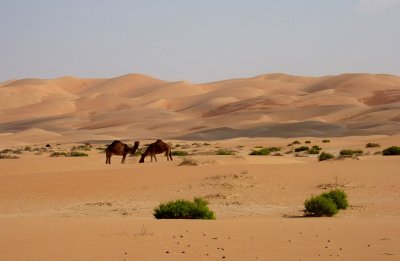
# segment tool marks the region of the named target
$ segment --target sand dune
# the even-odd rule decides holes
[[[334,76],[314,77],[293,76],[284,74],[268,74],[249,78],[233,79],[210,83],[194,84],[186,81],[169,82],[138,74],[129,74],[109,79],[83,79],[71,77],[65,77],[54,79],[25,79],[9,81],[0,85],[0,132],[15,132],[37,127],[66,136],[88,130],[97,135],[145,138],[156,135],[167,138],[203,137],[201,139],[220,139],[244,136],[258,137],[331,136],[344,135],[356,133],[362,135],[387,134],[391,135],[400,131],[400,77],[390,75],[356,74],[346,74]],[[63,126],[58,128],[48,126]]]

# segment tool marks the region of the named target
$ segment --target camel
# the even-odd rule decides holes
[[[112,144],[107,147],[105,151],[106,153],[106,164],[111,164],[111,157],[112,155],[116,155],[123,156],[121,163],[122,164],[126,163],[125,162],[126,155],[129,153],[132,155],[135,153],[139,146],[139,142],[135,141],[134,145],[131,149],[128,145],[117,140],[116,140],[112,142]]]
[[[157,141],[153,143],[148,146],[144,153],[142,153],[139,163],[144,163],[144,160],[146,156],[150,155],[151,157],[151,163],[153,160],[153,156],[156,162],[157,162],[157,159],[155,154],[159,154],[165,152],[165,154],[167,158],[168,162],[170,159],[171,161],[173,160],[171,154],[171,146],[165,143],[161,140],[157,140]]]

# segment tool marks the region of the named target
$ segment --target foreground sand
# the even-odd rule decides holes
[[[315,157],[271,156],[247,156],[249,150],[257,145],[286,147],[293,139],[237,139],[212,143],[209,148],[220,147],[237,149],[237,156],[204,155],[191,157],[202,164],[198,166],[177,166],[183,159],[177,156],[173,162],[169,162],[160,154],[158,163],[138,164],[138,157],[128,158],[126,164],[120,165],[120,157],[114,156],[111,165],[104,164],[104,154],[93,149],[87,158],[50,158],[49,154],[35,155],[31,153],[24,153],[17,159],[0,160],[0,260],[252,260],[398,260],[400,255],[400,162],[400,157],[372,156],[379,148],[367,149],[371,155],[362,157],[358,160],[349,159],[326,162],[318,162]],[[155,220],[152,216],[152,211],[160,202],[180,198],[191,199],[196,196],[207,198],[218,219],[213,221],[183,220]],[[345,190],[349,194],[350,208],[331,218],[302,218],[303,201],[308,197],[336,186]],[[319,139],[309,139],[334,154],[342,148],[363,148],[366,142],[379,142],[383,146],[399,144],[399,137],[364,137],[334,138],[330,144],[322,144]],[[74,144],[61,144],[59,148],[69,148]],[[207,151],[208,147],[201,146],[198,151]]]

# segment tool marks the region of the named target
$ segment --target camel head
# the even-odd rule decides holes
[[[137,150],[139,146],[139,141],[135,141],[134,146],[132,148],[131,147],[129,151],[131,155],[134,155]]]

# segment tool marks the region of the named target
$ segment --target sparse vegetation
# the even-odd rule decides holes
[[[86,157],[89,155],[86,153],[76,151],[72,151],[70,152],[54,152],[49,156],[52,157]]]
[[[87,151],[90,151],[91,150],[91,146],[89,145],[81,145],[77,146],[73,146],[71,150]]]
[[[318,160],[321,161],[329,160],[334,158],[334,155],[331,154],[326,152],[322,152],[318,157]]]
[[[294,145],[301,144],[301,142],[297,140],[294,141],[290,144]]]
[[[248,155],[268,155],[272,152],[267,148],[263,148],[259,150],[254,150]]]
[[[10,149],[4,149],[1,151],[0,152],[1,153],[3,154],[10,153],[14,150]]]
[[[306,151],[310,149],[309,148],[308,146],[303,146],[296,148],[295,151],[296,152]]]
[[[346,209],[348,206],[347,196],[345,192],[339,189],[335,189],[321,194],[316,196],[313,196],[304,202],[305,209],[304,211],[306,216],[332,216],[336,214],[340,209]]]
[[[336,205],[338,210],[339,209],[346,209],[348,206],[347,196],[345,192],[344,191],[339,189],[335,189],[328,192],[322,193],[321,196],[331,199]]]
[[[380,147],[380,144],[376,143],[367,143],[365,147],[367,148]]]
[[[29,146],[26,146],[25,148],[24,146],[24,151],[27,151],[29,152],[33,149]]]
[[[333,200],[329,198],[327,198],[321,195],[317,195],[319,196],[313,196],[305,201],[304,203],[305,209],[304,211],[306,216],[331,216],[335,215],[338,211],[337,207]]]
[[[326,139],[322,140],[323,143],[330,143],[330,140]]]
[[[172,201],[165,203],[161,203],[158,207],[154,209],[154,217],[157,219],[215,219],[215,213],[208,208],[208,202],[201,198],[195,198],[193,202],[191,201],[181,199],[181,200]]]
[[[319,154],[320,152],[320,150],[313,148],[310,149],[306,152],[309,154]]]
[[[235,152],[231,150],[225,149],[218,149],[215,153],[215,155],[235,155]]]
[[[2,154],[0,152],[0,159],[18,159],[19,157],[14,155],[10,155]]]
[[[400,155],[400,147],[398,146],[392,146],[388,148],[387,148],[382,151],[382,155],[384,156],[399,155]]]
[[[185,157],[182,161],[178,166],[197,166],[198,164],[198,162],[191,158]]]
[[[172,151],[172,155],[175,156],[187,156],[188,154],[188,152],[184,151]]]
[[[359,156],[363,154],[363,151],[358,149],[359,150],[343,149],[345,150],[341,150],[340,153],[341,156]]]
[[[304,142],[307,144],[310,144],[312,142],[308,140]]]

